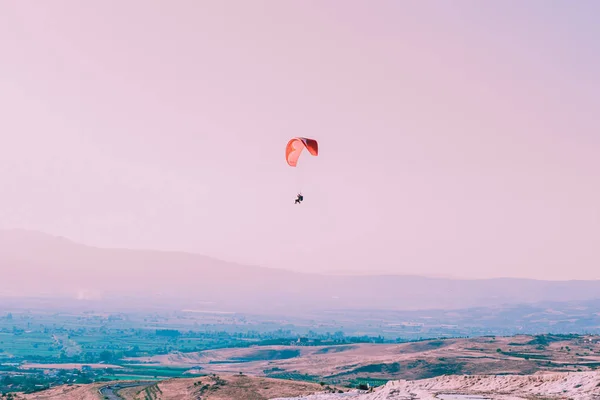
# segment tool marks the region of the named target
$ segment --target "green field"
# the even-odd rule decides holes
[[[367,384],[372,387],[376,387],[385,385],[388,381],[388,380],[381,379],[361,378],[357,378],[350,381],[350,385],[357,387],[360,385],[367,385]]]
[[[127,381],[132,380],[155,381],[160,381],[164,379],[165,378],[161,377],[156,378],[151,376],[141,375],[127,375],[123,374],[125,375],[103,375],[102,378],[103,381]]]

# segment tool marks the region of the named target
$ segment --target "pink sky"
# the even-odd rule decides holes
[[[469,277],[600,278],[600,24],[600,3],[593,1],[376,1],[99,1],[95,2],[4,0],[0,6],[0,228],[30,228],[98,246],[186,250],[238,262],[306,271],[353,271]],[[284,161],[284,146],[292,136],[312,136],[320,142],[320,157],[303,156],[296,171]],[[292,204],[300,183],[306,199],[300,207]]]

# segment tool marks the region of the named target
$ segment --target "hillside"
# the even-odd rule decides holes
[[[493,399],[539,399],[569,398],[576,399],[594,399],[600,389],[600,336],[553,335],[521,336],[510,337],[487,337],[464,339],[433,340],[395,344],[355,344],[332,346],[267,346],[211,350],[195,353],[177,353],[145,358],[128,358],[121,364],[124,370],[137,366],[160,369],[179,367],[183,370],[196,369],[206,376],[167,379],[157,382],[115,383],[102,383],[62,386],[20,397],[31,400],[60,399],[96,399],[100,393],[112,400],[116,393],[127,399],[194,399],[213,400],[242,398],[247,399],[297,398],[318,393],[320,397],[306,397],[307,400],[334,400],[339,398],[355,398],[359,400],[432,399],[434,394],[445,393],[494,394]],[[362,393],[348,388],[368,384],[381,387],[371,393]],[[23,372],[29,367],[26,363],[21,367]],[[346,392],[343,397],[339,397],[339,390]],[[564,393],[564,397],[551,397]]]
[[[162,381],[152,385],[127,388],[117,391],[118,396],[124,400],[218,400],[244,399],[249,400],[266,400],[278,397],[289,397],[307,395],[325,391],[321,385],[303,382],[296,382],[285,380],[251,377],[240,375],[231,375],[229,376],[210,376],[192,379],[173,379]],[[32,394],[19,394],[17,398],[24,400],[45,400],[50,399],[73,400],[98,400],[103,399],[98,390],[114,384],[104,384],[63,386]]]
[[[62,386],[30,394],[18,394],[14,395],[13,399],[24,400],[50,400],[54,399],[69,400],[97,400],[102,399],[98,391],[104,384],[93,383],[95,384]]]
[[[66,239],[29,231],[0,231],[0,266],[9,278],[0,280],[0,295],[15,296],[65,296],[85,300],[146,299],[146,305],[185,304],[190,306],[241,312],[283,312],[287,315],[309,309],[420,309],[489,306],[510,303],[528,303],[542,301],[578,301],[598,298],[600,291],[600,281],[544,281],[516,279],[458,280],[404,276],[331,276],[297,273],[285,270],[239,265],[195,254],[144,250],[108,249],[85,246]]]
[[[370,393],[321,394],[289,398],[280,398],[272,400],[339,400],[343,399],[362,400],[459,400],[560,400],[589,400],[600,399],[600,373],[594,372],[585,373],[576,373],[537,374],[528,376],[511,375],[497,376],[467,376],[463,375],[449,376],[443,376],[431,379],[414,381],[393,381]],[[456,393],[460,396],[451,396]]]
[[[230,374],[240,372],[251,375],[265,375],[271,377],[300,379],[347,385],[367,380],[378,382],[394,379],[424,379],[446,374],[530,374],[540,371],[564,372],[593,370],[600,366],[600,336],[557,336],[551,335],[513,337],[488,337],[465,339],[432,340],[398,344],[358,344],[334,346],[268,346],[212,350],[195,353],[177,353],[144,358],[131,358],[126,361],[131,364],[159,365],[167,367],[201,367],[203,373]]]
[[[384,386],[369,392],[357,390],[345,390],[341,394],[339,389],[308,383],[234,375],[229,376],[205,377],[193,379],[172,379],[149,386],[132,387],[116,392],[125,400],[190,400],[194,399],[213,400],[243,399],[250,400],[340,400],[344,399],[361,400],[429,400],[455,399],[484,400],[557,400],[561,399],[582,400],[600,399],[600,372],[576,372],[574,373],[548,373],[529,375],[449,375],[423,380],[412,380],[390,381]],[[51,399],[74,400],[101,400],[99,389],[108,384],[63,386],[28,395],[19,394],[17,399],[26,400],[47,400]],[[450,397],[458,393],[463,397]]]

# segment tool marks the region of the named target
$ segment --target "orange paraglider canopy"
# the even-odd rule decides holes
[[[292,138],[287,144],[286,149],[286,160],[289,166],[296,167],[299,158],[304,148],[308,149],[311,155],[316,156],[318,155],[318,143],[316,140],[302,137]]]

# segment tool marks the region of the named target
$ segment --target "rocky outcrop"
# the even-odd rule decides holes
[[[574,372],[572,373],[542,373],[531,375],[494,375],[490,376],[478,375],[468,376],[464,375],[442,376],[430,379],[410,381],[392,381],[370,393],[357,391],[341,394],[320,394],[296,398],[294,400],[336,400],[340,399],[369,400],[439,400],[450,394],[477,395],[477,397],[464,397],[470,400],[480,399],[509,400],[556,399],[589,400],[600,399],[600,372]],[[279,400],[291,400],[293,399],[275,399]]]

